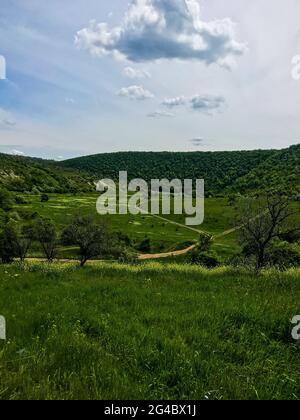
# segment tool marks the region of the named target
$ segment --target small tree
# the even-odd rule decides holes
[[[109,252],[110,238],[106,225],[102,224],[97,224],[92,216],[76,216],[69,226],[68,225],[62,234],[62,243],[70,245],[75,245],[79,247],[80,260],[80,264],[83,268],[87,261],[93,258],[99,257]]]
[[[15,228],[16,236],[16,251],[17,255],[20,259],[21,263],[22,261],[23,263],[26,258],[31,246],[34,239],[34,227],[31,225],[26,225],[22,227],[17,227]]]
[[[273,240],[280,237],[290,230],[288,228],[288,223],[291,217],[294,213],[290,208],[289,199],[280,195],[274,195],[266,198],[264,197],[256,199],[248,199],[241,203],[238,213],[238,222],[240,226],[240,236],[239,240],[246,254],[255,258],[255,265],[257,273],[267,265],[267,252],[271,245]]]
[[[54,223],[49,219],[44,219],[40,218],[35,220],[32,229],[32,238],[39,242],[47,260],[52,263],[57,254],[57,238],[56,229]]]
[[[14,259],[17,255],[16,241],[17,239],[16,232],[11,223],[7,223],[3,228],[3,229],[0,235],[0,256],[2,263],[7,264],[8,264],[12,263]]]
[[[8,211],[12,209],[13,205],[13,201],[11,195],[6,189],[2,188],[0,188],[0,208],[4,210],[4,211]]]

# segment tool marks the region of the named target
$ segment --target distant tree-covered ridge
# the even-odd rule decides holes
[[[142,178],[149,182],[152,179],[205,179],[206,196],[228,195],[232,193],[248,194],[281,190],[291,195],[300,196],[300,144],[283,150],[268,150],[217,152],[125,152],[101,154],[76,158],[61,162],[57,162],[0,154],[0,187],[4,187],[11,191],[23,191],[49,193],[73,193],[95,191],[94,181],[104,178],[110,178],[118,181],[119,171],[127,171],[129,180],[136,178]]]
[[[102,154],[72,159],[59,164],[64,167],[85,171],[98,177],[112,178],[117,180],[119,171],[123,170],[128,172],[129,179],[140,178],[149,181],[156,178],[178,179],[204,179],[206,183],[206,194],[213,195],[228,193],[245,193],[261,191],[269,188],[276,190],[281,189],[296,194],[300,194],[300,144],[281,151],[273,150],[240,151],[224,152],[192,152],[184,153],[178,152],[174,153],[164,152],[125,152],[106,154]]]
[[[4,154],[0,154],[0,188],[3,187],[11,191],[22,192],[30,192],[37,193],[41,192],[50,193],[76,193],[93,191],[95,188],[93,183],[91,177],[74,169],[69,169],[57,166],[56,162],[49,161],[18,156],[12,156]]]

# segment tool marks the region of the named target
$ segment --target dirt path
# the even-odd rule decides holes
[[[156,254],[145,254],[139,255],[138,259],[141,260],[159,259],[164,258],[174,257],[187,254],[189,252],[193,250],[196,246],[197,245],[193,245],[183,250],[175,251],[166,253]]]

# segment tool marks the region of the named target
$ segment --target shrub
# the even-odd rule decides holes
[[[15,199],[16,204],[21,205],[26,205],[27,203],[27,202],[23,196],[16,196]]]
[[[44,203],[49,201],[49,196],[46,194],[42,194],[41,197],[41,202]]]

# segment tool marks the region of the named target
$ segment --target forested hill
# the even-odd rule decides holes
[[[66,167],[87,171],[91,174],[101,177],[118,179],[119,171],[124,170],[128,172],[129,179],[138,178],[144,179],[148,181],[155,178],[180,179],[205,179],[206,183],[206,191],[211,194],[222,193],[226,188],[231,186],[237,179],[242,177],[271,157],[274,151],[245,151],[240,152],[194,152],[182,153],[178,152],[174,153],[164,152],[126,152],[107,154],[102,154],[73,159],[61,163]]]
[[[296,195],[300,195],[300,144],[283,150],[266,150],[231,152],[201,152],[175,153],[163,152],[159,153],[151,152],[125,152],[97,155],[77,158],[61,162],[56,162],[37,159],[0,154],[0,189],[1,186],[13,191],[31,191],[35,188],[42,192],[55,192],[60,193],[93,191],[95,189],[93,181],[102,178],[118,179],[119,171],[128,171],[129,179],[142,178],[148,181],[157,178],[166,178],[170,180],[176,178],[206,179],[206,194],[211,195],[227,194],[233,192],[242,194],[274,189],[285,191]]]
[[[55,162],[18,156],[13,156],[0,153],[0,188],[4,187],[12,191],[30,192],[34,189],[35,191],[46,192],[66,193],[71,192],[84,192],[93,191],[95,187],[91,180],[91,177],[74,169],[67,169],[62,167],[58,167]]]
[[[128,173],[129,179],[138,178],[142,178],[148,181],[151,179],[160,178],[172,179],[177,178],[205,179],[206,183],[206,193],[214,195],[230,191],[236,191],[239,179],[243,180],[241,184],[244,190],[247,182],[247,176],[273,158],[275,167],[278,152],[273,150],[264,151],[259,149],[258,151],[208,152],[171,153],[165,152],[160,153],[150,152],[127,152],[95,155],[68,160],[61,163],[64,167],[87,171],[96,177],[118,179],[118,172],[125,169]],[[268,168],[267,169],[276,172],[276,167]],[[259,178],[255,187],[259,188]],[[288,149],[285,153],[290,154]],[[269,176],[265,174],[266,178]]]
[[[284,150],[276,151],[267,159],[251,171],[245,176],[240,178],[234,183],[233,188],[236,192],[245,193],[253,191],[276,190],[276,191],[281,190],[296,195],[300,195],[300,145],[296,145]]]

